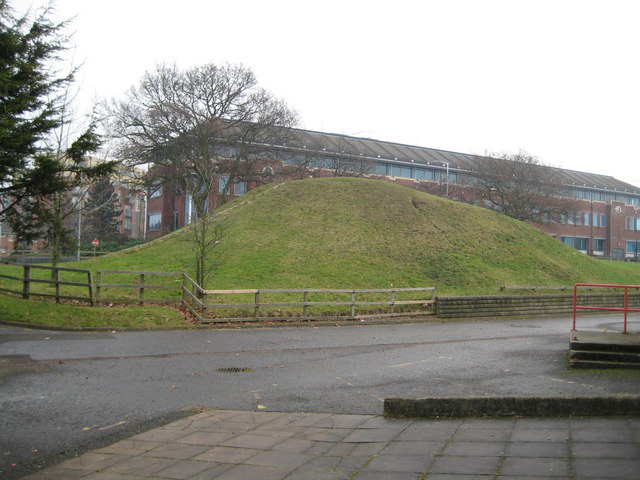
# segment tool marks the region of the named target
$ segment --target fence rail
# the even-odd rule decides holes
[[[0,274],[0,278],[16,281],[21,283],[21,289],[17,290],[0,286],[0,291],[21,295],[23,298],[28,299],[34,296],[55,298],[55,302],[59,303],[61,299],[86,301],[95,306],[95,285],[93,279],[92,272],[89,270],[25,264],[21,266],[24,274],[20,277],[4,274]],[[80,292],[86,288],[88,296],[76,295],[62,295],[62,286],[80,287]],[[87,276],[87,282],[61,280],[61,272],[73,273]],[[44,284],[55,289],[55,293],[40,289],[36,290],[32,288],[34,284]],[[33,272],[42,271],[51,272],[51,277],[47,279],[34,277]],[[2,261],[3,264],[10,264],[10,262]]]
[[[170,297],[148,297],[146,294],[150,291],[181,291],[183,287],[182,284],[176,285],[172,285],[152,283],[148,283],[150,277],[174,277],[182,279],[185,274],[179,273],[165,272],[143,271],[115,270],[98,270],[96,274],[96,301],[103,303],[109,302],[124,303],[138,303],[143,306],[146,303],[177,303],[181,302],[180,296]],[[103,277],[109,275],[123,275],[134,278],[134,283],[129,283],[103,282]],[[131,295],[124,297],[113,297],[111,298],[103,296],[103,291],[108,288],[113,289],[126,289],[130,291]]]
[[[193,314],[203,323],[221,321],[235,320],[239,318],[209,318],[209,313],[214,310],[231,309],[253,309],[252,317],[258,319],[264,309],[281,307],[292,308],[302,308],[302,318],[309,317],[309,307],[327,306],[334,307],[349,307],[349,312],[352,317],[356,314],[356,307],[363,306],[374,306],[389,307],[389,313],[394,314],[397,306],[418,305],[431,308],[430,313],[434,313],[432,308],[435,303],[435,287],[379,289],[247,289],[225,290],[203,290],[190,278],[185,275],[185,281],[183,289],[183,300]],[[325,296],[336,295],[349,295],[349,301],[314,301],[309,298],[313,293]],[[264,295],[296,294],[302,297],[295,301],[264,301]],[[429,298],[403,300],[396,298],[396,294],[407,292],[430,292]],[[237,301],[233,303],[220,303],[215,301],[216,298],[222,298],[237,295],[252,295],[252,301]],[[369,294],[388,294],[388,300],[371,300],[357,299],[361,296]],[[285,319],[293,315],[285,315]]]
[[[435,287],[375,289],[262,289],[204,290],[185,273],[125,270],[97,270],[94,280],[91,270],[22,264],[0,261],[10,268],[0,273],[0,278],[11,280],[0,285],[0,291],[16,294],[26,299],[34,297],[52,297],[57,302],[68,299],[86,301],[93,305],[100,303],[181,303],[197,318],[203,323],[224,322],[235,320],[259,319],[262,315],[269,319],[302,318],[323,318],[349,315],[354,318],[358,307],[364,315],[362,307],[378,307],[387,309],[391,315],[402,307],[419,306],[413,313],[427,314],[435,313],[436,291]],[[50,272],[49,278],[33,275],[34,270]],[[310,310],[319,307],[328,307],[319,314],[310,316]],[[78,275],[86,277],[86,281],[78,281]],[[246,311],[238,317],[238,309]],[[10,274],[22,270],[22,275]],[[10,283],[15,281],[15,289]]]
[[[628,289],[640,290],[640,285],[622,285],[600,284],[583,284],[574,284],[573,305],[573,323],[572,330],[575,331],[577,322],[577,310],[619,311],[623,312],[623,333],[627,334],[628,312],[640,312],[640,308],[631,308],[629,305]],[[583,287],[618,289],[623,289],[623,303],[622,307],[585,305],[578,305],[578,289]]]

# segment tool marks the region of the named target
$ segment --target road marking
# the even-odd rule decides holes
[[[393,365],[392,365],[387,368],[395,368],[407,366],[414,365],[422,363],[425,363],[430,361],[430,359],[425,359],[423,360],[422,360],[414,362],[410,362],[401,364]]]
[[[126,421],[121,421],[110,425],[98,428],[96,429],[99,430],[104,430],[112,428],[127,423]]]

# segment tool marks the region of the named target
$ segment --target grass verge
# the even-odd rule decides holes
[[[50,327],[81,328],[109,328],[113,329],[124,328],[147,329],[162,327],[189,327],[191,324],[178,309],[165,306],[132,306],[96,307],[66,304],[56,304],[49,301],[26,300],[6,295],[0,295],[0,321],[25,323]]]

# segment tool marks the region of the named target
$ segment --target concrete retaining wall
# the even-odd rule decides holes
[[[554,295],[482,296],[460,297],[436,297],[436,314],[441,318],[516,316],[561,315],[573,314],[573,294],[554,294]],[[623,293],[606,293],[604,294],[578,294],[578,304],[583,305],[609,307],[623,307]],[[629,293],[629,306],[640,309],[640,294]]]

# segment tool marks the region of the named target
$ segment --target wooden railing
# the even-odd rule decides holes
[[[185,273],[118,270],[97,270],[95,283],[91,271],[61,267],[20,265],[0,261],[8,267],[0,277],[16,283],[16,287],[7,286],[5,282],[0,285],[0,291],[16,294],[26,299],[34,297],[53,297],[58,304],[62,299],[86,301],[92,305],[110,303],[182,303],[203,323],[238,321],[263,318],[272,319],[313,319],[355,316],[360,309],[360,316],[385,309],[391,315],[400,310],[406,315],[405,307],[413,305],[419,307],[410,313],[428,314],[435,312],[435,287],[376,289],[262,289],[204,290]],[[33,275],[33,271],[46,271],[46,277]],[[22,276],[8,274],[22,269]],[[87,281],[77,281],[78,276],[86,276]],[[62,292],[61,287],[70,287],[70,292]],[[62,279],[62,275],[76,277]],[[317,307],[325,307],[318,313]],[[312,315],[311,309],[317,310]]]
[[[154,296],[150,297],[147,295],[149,291],[181,291],[183,287],[182,278],[185,274],[179,273],[144,271],[112,270],[98,270],[96,277],[96,301],[103,303],[111,302],[116,303],[138,303],[143,306],[146,303],[177,303],[181,302],[181,298],[179,294],[172,297],[165,296],[161,297]],[[105,289],[125,289],[129,291],[129,295],[125,296],[104,296]],[[179,284],[171,284],[149,283],[150,278],[155,282],[157,277],[165,278],[170,277],[178,278]],[[113,275],[126,276],[125,280],[131,283],[104,282],[105,276],[115,276]]]
[[[95,306],[95,286],[93,280],[92,272],[88,270],[46,266],[32,265],[22,265],[23,274],[21,277],[3,274],[0,274],[0,278],[4,278],[22,283],[22,288],[19,290],[4,287],[0,287],[0,291],[21,295],[23,298],[28,299],[33,296],[46,297],[53,297],[58,304],[63,299],[85,301]],[[73,273],[76,278],[79,275],[88,277],[86,282],[72,281],[61,279],[61,271],[69,274]],[[62,294],[62,286],[71,287],[81,287],[73,289],[72,294]],[[40,271],[47,272],[46,276],[50,278],[38,278],[33,274]],[[48,286],[44,289],[33,289],[34,285],[44,285]],[[82,291],[86,289],[87,295],[81,295]],[[54,288],[54,293],[51,293],[50,288]],[[9,262],[1,262],[6,264]]]
[[[334,316],[325,311],[320,315],[313,315],[313,318],[341,316],[356,316],[356,307],[387,307],[390,315],[395,313],[397,307],[409,305],[418,305],[429,310],[421,310],[421,313],[432,313],[435,302],[435,287],[376,289],[247,289],[225,290],[203,290],[192,279],[185,275],[185,281],[183,291],[183,300],[191,312],[203,323],[226,322],[233,320],[245,320],[252,317],[256,319],[261,318],[287,318],[304,319],[310,317],[309,309],[315,307],[338,307]],[[428,298],[412,299],[398,299],[396,295],[408,292],[429,292]],[[324,296],[349,296],[347,301],[331,301],[327,300],[313,301],[311,295]],[[215,315],[215,310],[239,311],[238,310],[250,311],[252,315]],[[291,301],[279,300],[265,301],[265,295],[283,298],[292,295],[299,296],[297,300]],[[239,301],[228,303],[224,299],[230,297],[242,296]],[[376,294],[388,296],[385,300],[366,298]],[[273,309],[285,308],[286,312],[282,314]],[[297,308],[300,313],[290,313]],[[242,302],[243,298],[252,300]]]

